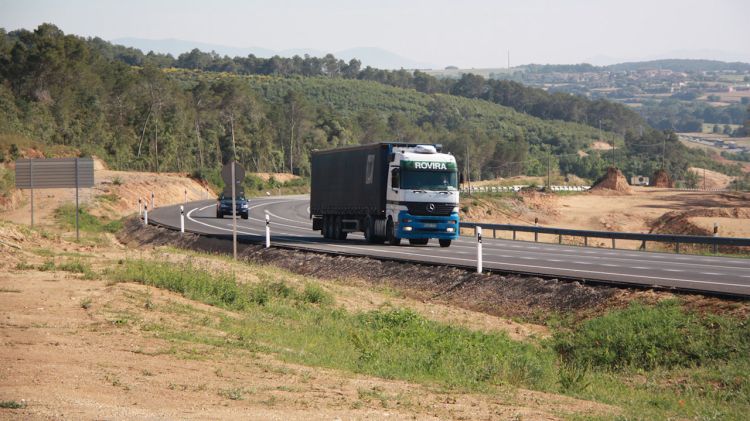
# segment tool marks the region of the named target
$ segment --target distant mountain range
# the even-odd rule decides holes
[[[145,53],[152,51],[156,53],[171,54],[176,58],[181,54],[196,49],[206,52],[214,51],[221,55],[245,57],[253,53],[256,57],[269,58],[276,55],[283,57],[303,56],[307,54],[314,57],[324,57],[328,52],[308,48],[292,49],[277,51],[260,47],[236,47],[175,39],[118,38],[111,40],[112,43],[140,49]],[[347,61],[353,58],[360,60],[364,66],[369,66],[382,69],[422,69],[435,67],[433,65],[409,59],[392,52],[376,47],[358,47],[331,53],[338,58]]]

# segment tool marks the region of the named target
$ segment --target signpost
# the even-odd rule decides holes
[[[76,188],[76,239],[80,240],[79,229],[79,188],[84,187],[94,187],[94,167],[92,158],[54,158],[50,159],[20,159],[16,161],[15,177],[17,189],[30,189],[31,197],[31,226],[34,226],[34,188]]]
[[[237,223],[236,219],[237,215],[236,202],[236,195],[241,194],[244,198],[244,190],[242,186],[242,182],[245,177],[245,171],[243,167],[232,160],[230,163],[224,165],[221,172],[222,178],[225,183],[225,187],[223,193],[225,195],[231,195],[232,199],[233,243],[233,257],[235,261],[237,258]]]

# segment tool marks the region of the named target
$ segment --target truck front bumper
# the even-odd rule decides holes
[[[400,211],[398,217],[396,224],[396,232],[398,237],[406,239],[430,239],[435,238],[439,239],[454,240],[459,238],[459,218],[458,213],[453,213],[448,216],[420,216],[412,215],[406,211]]]

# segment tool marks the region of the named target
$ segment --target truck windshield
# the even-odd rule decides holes
[[[445,191],[453,191],[457,190],[457,171],[426,171],[402,170],[401,175],[401,188],[407,189],[418,190]]]

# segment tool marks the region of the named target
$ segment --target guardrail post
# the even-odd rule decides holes
[[[180,205],[180,232],[183,233],[185,232],[184,210],[184,205]]]
[[[534,241],[537,242],[538,242],[538,232],[535,231],[534,234]],[[535,227],[538,226],[538,217],[535,217],[535,219],[534,223]]]
[[[482,257],[482,230],[481,226],[476,226],[477,249],[477,273],[482,273],[483,266]]]
[[[612,249],[615,249],[616,247],[616,241],[614,237],[612,239]]]
[[[516,230],[513,230],[513,236],[512,238],[515,242],[516,238]]]
[[[562,244],[562,234],[559,234],[558,239],[558,244]]]
[[[588,237],[586,236],[584,236],[584,247],[588,247]]]
[[[719,226],[718,223],[714,223],[713,237],[718,237],[718,230]],[[718,253],[718,246],[715,242],[713,245],[713,253],[716,254]]]
[[[679,241],[676,241],[675,244],[675,253],[678,254],[680,253],[680,245]]]
[[[270,248],[270,219],[268,214],[266,214],[265,217],[265,236],[266,242],[265,246],[266,248]]]
[[[496,230],[497,229],[493,228],[493,239],[497,238],[496,237]]]
[[[148,224],[148,205],[146,204],[144,208],[144,225],[147,226]]]

